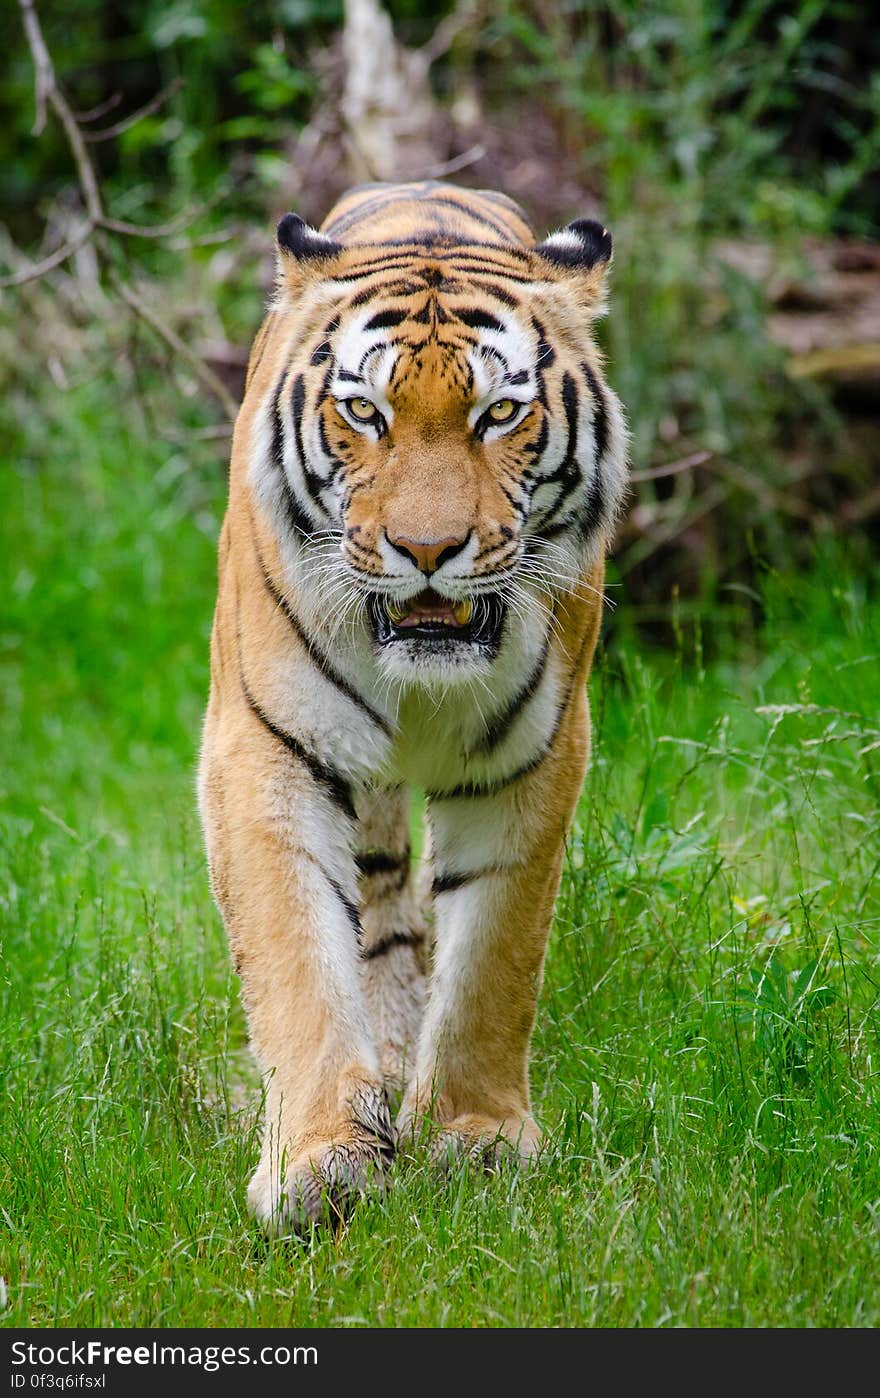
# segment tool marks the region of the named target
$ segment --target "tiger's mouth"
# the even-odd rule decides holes
[[[457,601],[442,596],[429,587],[402,603],[375,593],[370,598],[369,613],[375,639],[381,647],[403,641],[417,642],[435,647],[452,644],[477,646],[493,651],[498,649],[504,617],[504,603],[498,595],[492,594]]]

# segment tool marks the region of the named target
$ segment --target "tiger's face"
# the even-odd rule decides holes
[[[372,247],[343,248],[296,221],[279,229],[279,245],[320,271],[315,307],[273,391],[274,453],[287,515],[302,549],[321,553],[330,604],[367,627],[380,668],[398,680],[455,682],[489,670],[515,626],[546,626],[556,593],[574,587],[614,519],[623,489],[624,430],[617,400],[604,383],[590,328],[611,239],[594,224],[583,235],[566,230],[536,249],[475,246],[414,248],[405,255]]]

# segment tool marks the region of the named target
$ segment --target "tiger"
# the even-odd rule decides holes
[[[519,206],[502,193],[427,181],[355,186],[316,229],[291,212],[276,226],[276,288],[252,347],[232,443],[228,504],[218,543],[218,591],[210,645],[210,684],[198,769],[198,797],[211,883],[240,981],[250,1043],[264,1081],[262,1151],[246,1193],[249,1211],[269,1233],[294,1236],[346,1211],[366,1191],[388,1188],[394,1155],[449,1162],[528,1165],[542,1138],[530,1101],[530,1044],[565,847],[591,747],[587,683],[601,622],[606,554],[627,488],[627,433],[622,406],[605,379],[592,323],[603,312],[613,239],[599,221],[581,218],[538,242]],[[424,803],[424,847],[420,864],[411,855],[412,792]]]

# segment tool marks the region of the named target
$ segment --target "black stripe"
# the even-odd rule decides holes
[[[528,286],[534,279],[512,271],[501,262],[478,254],[469,255],[463,247],[437,255],[453,269],[468,277],[477,276],[499,277]],[[406,271],[417,274],[417,269],[413,267],[413,263],[426,257],[425,251],[413,248],[411,250],[395,249],[384,256],[365,261],[333,280],[345,282],[361,280],[390,271]],[[517,306],[519,301],[503,288],[495,288],[492,284],[475,282],[471,285],[479,285],[510,306]],[[424,285],[412,287],[411,292],[401,294],[413,294],[424,289]],[[481,246],[497,248],[497,245],[468,243],[468,246]],[[446,284],[443,289],[450,290],[452,285]],[[362,304],[359,299],[350,304]],[[508,249],[512,255],[515,249]],[[388,292],[393,295],[402,293]]]
[[[568,437],[566,454],[568,458],[573,458],[576,452],[579,412],[579,403],[576,383],[572,375],[566,371],[563,375],[562,382],[562,398],[568,429]]]
[[[431,227],[426,226],[415,230],[405,237],[395,238],[383,238],[380,244],[366,243],[355,243],[350,245],[351,250],[361,246],[366,248],[377,246],[384,248],[412,248],[415,256],[437,256],[439,248],[451,249],[457,245],[457,241],[449,231],[437,226]],[[486,244],[497,248],[499,244]]]
[[[597,465],[607,448],[608,428],[606,404],[604,391],[596,374],[588,363],[583,362],[581,367],[595,401],[594,407],[593,422],[596,450]]]
[[[379,211],[400,196],[391,192],[396,187],[389,183],[387,187],[375,194],[358,202],[353,209],[344,214],[339,215],[326,224],[325,232],[338,234],[347,232],[359,222],[367,219],[374,213]],[[355,187],[352,193],[358,192],[359,187]]]
[[[517,545],[513,544],[512,548],[508,547],[513,536],[513,531],[507,526],[502,526],[506,532],[502,543],[490,543],[478,550],[474,557],[473,564],[477,564],[498,553],[506,553],[511,556],[515,554]],[[500,570],[499,565],[496,565],[496,570]]]
[[[247,367],[246,378],[247,384],[254,377],[262,360],[269,338],[269,326],[272,313],[270,312],[266,317],[253,344]]]
[[[426,791],[425,796],[427,801],[441,801],[465,798],[478,798],[493,797],[536,769],[548,754],[552,746],[552,737],[549,743],[531,760],[505,778],[492,782],[483,782],[473,781],[464,783],[447,791]]]
[[[401,279],[390,283],[383,281],[365,288],[351,298],[348,306],[349,310],[366,304],[380,296],[397,299],[403,297],[421,295],[424,291],[424,285],[408,280]],[[366,276],[375,276],[374,271],[366,274]],[[359,276],[352,276],[348,280],[356,280]],[[405,270],[411,270],[406,265]]]
[[[365,876],[372,876],[384,873],[397,873],[403,868],[409,869],[411,853],[408,847],[406,850],[398,854],[389,851],[379,850],[369,850],[356,854],[355,859],[356,865],[360,873]]]
[[[581,367],[595,401],[594,405],[593,426],[595,442],[595,454],[592,477],[584,513],[580,521],[580,530],[583,537],[588,538],[602,522],[606,513],[606,504],[601,462],[607,447],[608,437],[608,420],[605,394],[599,379],[588,363],[584,362]]]
[[[363,960],[368,961],[384,954],[395,947],[402,946],[415,947],[421,944],[424,940],[423,934],[418,932],[396,932],[387,935],[377,942],[368,947],[362,947],[361,956]]]
[[[544,540],[550,540],[555,538],[569,530],[577,521],[573,518],[569,517],[560,520],[547,527],[541,525],[536,536]]]
[[[272,463],[278,473],[288,522],[292,531],[308,539],[314,531],[315,526],[297,499],[292,489],[284,468],[284,446],[283,423],[280,410],[280,400],[286,374],[286,369],[280,379],[275,393],[272,423],[272,441],[270,451]]]
[[[491,722],[482,738],[470,754],[489,755],[504,740],[521,711],[535,693],[543,677],[549,653],[549,633],[545,638],[543,648],[534,668],[526,682],[504,710]]]
[[[537,459],[541,457],[546,449],[549,437],[549,421],[548,417],[545,413],[542,417],[537,437],[534,442],[526,445],[522,450]]]
[[[322,477],[310,469],[306,456],[302,436],[302,419],[305,402],[305,383],[303,374],[298,374],[294,382],[291,405],[292,410],[295,444],[306,489],[317,510],[326,517],[328,513],[322,502],[320,493],[328,484]]]
[[[406,251],[395,250],[383,255],[378,255],[373,258],[364,258],[346,274],[345,280],[362,280],[367,277],[394,270],[401,271],[411,270],[414,254]]]
[[[501,491],[513,509],[519,514],[522,519],[526,518],[528,513],[528,509],[526,504],[518,499],[507,487],[499,483]]]
[[[325,878],[342,904],[358,940],[360,940],[362,933],[359,910],[358,906],[346,895],[340,885],[326,871],[322,869]]]
[[[421,311],[412,313],[410,317],[415,323],[426,324],[431,323],[435,325],[448,323],[451,318],[438,300],[435,293],[430,292]]]
[[[364,352],[361,357],[358,368],[360,374],[362,375],[366,364],[369,358],[378,351],[389,348],[389,341],[381,339],[372,343]]]
[[[466,197],[459,200],[444,192],[449,188],[441,183],[429,180],[421,182],[421,193],[415,196],[420,206],[420,212],[430,217],[437,205],[451,207],[460,215],[471,217],[501,233],[505,241],[514,239],[515,235],[508,225],[500,219],[497,224],[490,221],[485,211],[477,212],[466,201]],[[355,229],[358,223],[368,221],[390,205],[412,202],[402,195],[398,185],[390,183],[377,193],[363,199],[346,213],[339,215],[325,226],[324,232],[338,234]],[[523,213],[514,202],[487,192],[481,192],[482,201],[498,205],[507,212],[513,213],[520,221],[525,222]],[[489,245],[498,248],[497,242]],[[357,187],[352,193],[358,192]]]
[[[484,292],[511,308],[518,308],[521,303],[515,295],[492,281],[485,279],[491,276],[502,276],[513,281],[528,285],[530,279],[488,268],[481,265],[467,266],[458,266],[454,260],[449,265],[468,279],[466,289],[470,291],[477,289]]]
[[[562,482],[562,494],[555,504],[552,514],[557,513],[564,493],[579,483],[581,478],[576,459],[579,416],[579,403],[576,383],[572,375],[565,371],[562,380],[562,399],[567,425],[567,440],[565,452],[561,463],[552,473],[536,478],[536,487],[553,483],[557,481]]]
[[[443,260],[452,263],[463,263],[489,270],[492,274],[523,282],[534,282],[535,278],[528,274],[529,252],[512,244],[502,245],[477,239],[468,238],[453,245]],[[511,261],[521,263],[516,271],[510,266]]]
[[[503,244],[491,241],[469,237],[457,241],[451,248],[448,260],[462,258],[484,261],[502,274],[507,275],[510,261],[518,262],[525,272],[531,262],[531,250],[515,243],[513,234],[507,234],[508,239]],[[473,249],[480,250],[473,253]]]
[[[568,427],[568,436],[565,454],[561,463],[551,474],[535,478],[535,490],[549,484],[559,483],[559,491],[555,501],[542,523],[538,523],[538,532],[546,536],[546,529],[554,526],[565,509],[577,487],[584,482],[576,457],[579,414],[579,401],[575,379],[566,370],[562,380],[562,399]]]
[[[335,769],[323,763],[296,738],[278,726],[268,715],[249,690],[239,655],[241,685],[248,706],[253,714],[278,741],[301,761],[315,781],[325,789],[332,800],[349,819],[356,820],[356,813],[349,785],[345,778]]]
[[[487,344],[479,344],[479,352],[482,358],[493,358],[499,361],[505,371],[505,374],[509,374],[509,363],[504,354],[494,346]]]
[[[538,341],[537,348],[537,367],[544,369],[551,367],[556,360],[556,352],[547,339],[545,326],[533,315],[531,324],[536,333]]]
[[[321,230],[328,233],[332,230],[336,234],[347,232],[356,227],[359,222],[365,222],[390,205],[414,202],[418,200],[420,204],[420,213],[425,213],[430,216],[432,205],[439,203],[453,203],[448,199],[444,200],[432,193],[432,186],[443,188],[435,181],[421,181],[422,192],[420,196],[408,197],[401,194],[399,185],[390,182],[383,186],[379,186],[380,192],[362,200],[346,213],[338,215]],[[463,203],[454,203],[454,207],[461,212],[470,212]],[[358,186],[351,193],[359,192]],[[383,240],[382,246],[387,245]],[[387,240],[393,242],[399,240]]]
[[[483,328],[498,331],[504,331],[505,327],[495,316],[483,310],[477,309],[472,310],[456,309],[454,313],[457,318],[465,324],[474,329]]]
[[[377,313],[368,320],[363,327],[365,331],[377,329],[396,327],[406,320],[409,313],[407,309],[401,310],[387,309]]]
[[[498,234],[504,239],[504,243],[500,245],[496,243],[484,245],[504,248],[508,241],[512,241],[514,236],[508,225],[499,219],[494,218],[483,212],[478,212],[461,201],[431,193],[426,197],[425,206],[428,211],[439,205],[452,208],[459,214],[487,228]],[[455,236],[451,229],[445,236]],[[467,244],[471,245],[472,240],[467,238]]]
[[[321,447],[325,454],[331,462],[331,472],[327,482],[328,486],[334,482],[339,473],[345,469],[345,462],[335,453],[328,439],[324,417],[318,416],[318,433]]]
[[[557,714],[553,729],[545,746],[527,763],[506,777],[495,782],[485,783],[474,782],[462,784],[445,792],[425,792],[427,801],[488,797],[496,795],[537,769],[552,751],[573,694],[577,677],[586,647],[590,639],[591,629],[587,628],[572,670],[572,676]]]
[[[471,872],[449,872],[445,874],[435,876],[432,882],[432,895],[436,896],[446,893],[456,891],[487,876],[508,872],[504,866],[488,866]]]
[[[358,707],[388,736],[392,736],[392,728],[385,718],[372,707],[336,670],[323,652],[303,626],[287,599],[278,588],[267,569],[259,549],[255,534],[252,534],[253,544],[265,586],[273,600],[282,612],[310,658],[325,678]]]

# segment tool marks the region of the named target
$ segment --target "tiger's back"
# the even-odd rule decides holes
[[[492,191],[463,189],[435,181],[408,184],[369,184],[351,189],[336,204],[321,224],[321,231],[335,240],[344,240],[347,245],[360,244],[386,246],[412,242],[415,234],[438,239],[449,238],[458,246],[488,244],[501,247],[508,245],[527,247],[534,245],[534,236],[520,208],[507,196]]]

